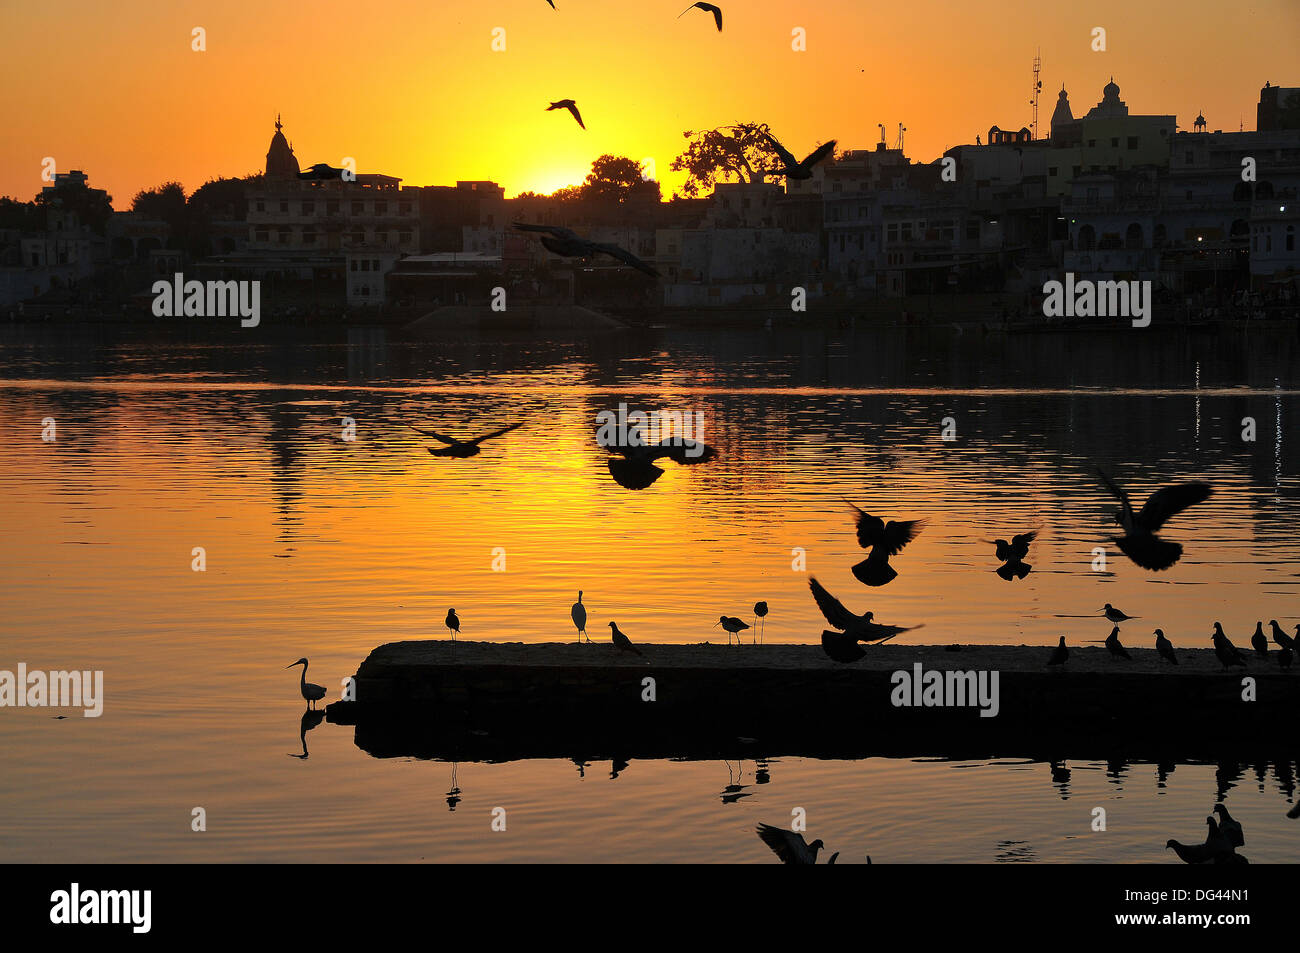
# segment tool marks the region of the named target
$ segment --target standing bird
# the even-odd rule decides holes
[[[1215,631],[1212,635],[1212,643],[1217,657],[1225,669],[1234,665],[1244,667],[1246,664],[1238,649],[1225,635],[1220,622],[1215,621],[1214,626]]]
[[[1066,663],[1069,654],[1064,635],[1060,636],[1058,645],[1054,648],[1047,663],[1050,666],[1062,665]]]
[[[1295,640],[1284,632],[1276,620],[1270,620],[1273,641],[1281,648],[1294,650],[1295,646]],[[1300,635],[1300,625],[1297,625],[1297,635]]]
[[[291,668],[297,665],[303,666],[300,678],[300,692],[303,699],[311,706],[317,701],[322,700],[326,693],[326,689],[322,686],[306,682],[305,675],[309,664],[308,659],[304,657],[286,667]]]
[[[620,631],[614,621],[610,621],[608,624],[611,630],[612,641],[614,646],[623,651],[629,651],[639,656],[643,655],[631,642],[625,634]]]
[[[860,616],[854,614],[835,598],[813,576],[809,576],[809,587],[820,611],[829,623],[835,628],[841,630],[854,641],[871,642],[883,642],[907,631],[919,628],[924,626],[905,627],[884,625],[873,622],[874,612],[868,612]]]
[[[1166,849],[1173,849],[1177,855],[1184,863],[1191,864],[1219,863],[1220,859],[1233,852],[1231,844],[1219,830],[1213,817],[1207,817],[1207,836],[1205,842],[1199,845],[1185,845],[1174,839],[1167,840]]]
[[[1151,495],[1138,513],[1133,512],[1128,494],[1116,484],[1099,468],[1098,472],[1107,487],[1121,503],[1121,508],[1114,515],[1115,522],[1123,528],[1125,536],[1113,539],[1123,553],[1141,568],[1156,571],[1168,569],[1180,559],[1184,550],[1180,544],[1164,540],[1155,534],[1168,520],[1190,506],[1203,502],[1211,496],[1212,488],[1209,483],[1199,482],[1174,485],[1162,488]]]
[[[476,455],[480,452],[480,444],[485,441],[505,434],[523,426],[522,422],[467,440],[461,440],[436,432],[428,431],[409,425],[410,429],[425,436],[432,437],[448,446],[439,448],[429,448],[429,453],[435,456],[442,456],[460,458],[466,458]]]
[[[818,851],[824,849],[824,843],[819,838],[808,844],[801,834],[766,824],[760,823],[757,828],[757,833],[762,840],[778,857],[784,864],[799,865],[811,865],[815,864]]]
[[[678,16],[679,19],[692,9],[698,8],[704,11],[712,13],[715,21],[718,32],[722,32],[722,12],[720,8],[713,4],[705,2],[695,2]]]
[[[1241,824],[1233,818],[1224,804],[1216,804],[1212,811],[1219,816],[1219,830],[1233,848],[1244,846],[1244,832]]]
[[[852,573],[863,584],[874,587],[882,586],[896,578],[897,573],[888,563],[890,556],[896,555],[919,534],[926,524],[924,520],[898,521],[886,522],[880,518],[869,514],[850,503],[850,507],[856,514],[857,539],[861,547],[870,550],[868,557],[851,568]]]
[[[732,633],[736,635],[736,644],[740,644],[739,633],[744,630],[750,629],[750,625],[735,617],[728,617],[724,615],[713,626],[721,625],[728,634],[730,645]]]
[[[1127,660],[1131,660],[1131,656],[1119,641],[1119,626],[1114,626],[1110,634],[1105,641],[1105,645],[1110,655]]]
[[[764,601],[757,601],[753,608],[756,624],[759,624],[759,620],[764,620],[769,612],[768,604]],[[762,627],[759,631],[759,641],[762,642],[762,628],[765,628],[765,621],[762,621]]]
[[[584,635],[587,616],[586,609],[582,602],[583,592],[579,591],[578,598],[571,608],[571,616],[580,637],[578,642],[581,642]]]
[[[782,163],[782,169],[767,171],[767,175],[788,177],[788,179],[807,180],[812,178],[814,166],[832,153],[837,141],[832,140],[818,147],[801,161],[797,161],[794,155],[784,148],[779,141],[768,132],[762,132]]]
[[[1162,629],[1159,628],[1153,631],[1156,636],[1156,649],[1159,656],[1176,665],[1180,664],[1174,652],[1172,644],[1165,636]]]
[[[581,128],[585,130],[585,125],[574,100],[570,99],[566,99],[559,101],[550,103],[546,111],[553,111],[557,109],[567,109],[575,119]]]
[[[559,226],[536,225],[524,223],[514,223],[512,227],[521,231],[546,233],[541,239],[542,245],[548,250],[563,257],[591,258],[598,254],[603,254],[616,259],[652,277],[660,277],[660,273],[645,262],[616,244],[608,243],[598,243],[582,238],[570,229]]]
[[[1262,621],[1257,621],[1256,629],[1251,637],[1251,644],[1257,655],[1267,658],[1268,653],[1268,640],[1265,636],[1262,630]]]
[[[445,620],[445,624],[451,634],[452,641],[455,641],[455,637],[460,631],[460,621],[454,609],[449,607]]]
[[[1109,602],[1100,610],[1104,615],[1106,619],[1114,624],[1117,624],[1132,619],[1140,618],[1127,615],[1122,611],[1114,607]]]

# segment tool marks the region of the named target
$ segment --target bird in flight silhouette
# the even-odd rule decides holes
[[[412,425],[408,425],[413,431],[437,440],[448,445],[440,448],[428,448],[428,452],[433,455],[460,458],[465,458],[477,455],[480,451],[480,444],[484,441],[503,435],[520,427],[523,423],[517,423],[483,435],[467,440],[461,440],[436,432],[424,430]]]
[[[856,514],[856,529],[859,546],[870,551],[866,559],[852,567],[852,573],[863,584],[874,587],[885,585],[896,577],[897,573],[889,564],[889,558],[897,554],[918,535],[925,525],[925,520],[893,521],[886,523],[882,518],[868,514],[850,502],[850,506]]]
[[[808,843],[801,834],[763,823],[759,823],[757,830],[758,836],[777,856],[783,864],[802,865],[811,865],[815,864],[818,851],[825,849],[823,841],[818,839]]]
[[[559,109],[567,109],[578,123],[581,128],[585,130],[585,125],[574,100],[570,99],[566,99],[559,101],[550,103],[546,111],[553,111]]]
[[[860,616],[853,613],[823,587],[815,577],[809,576],[809,587],[820,611],[831,625],[856,641],[869,642],[883,642],[905,632],[923,627],[922,625],[906,627],[879,624],[874,622],[874,613],[870,611]]]
[[[765,130],[763,134],[777,154],[782,164],[782,169],[768,171],[766,175],[783,176],[789,179],[803,180],[812,179],[814,166],[828,156],[835,149],[836,141],[832,140],[818,147],[801,161],[797,160],[778,140]]]
[[[720,8],[713,4],[705,2],[695,2],[679,15],[679,19],[691,10],[697,8],[713,14],[718,32],[722,32],[722,12]]]
[[[995,571],[1000,577],[1008,581],[1025,578],[1033,568],[1023,560],[1028,554],[1030,544],[1037,538],[1038,530],[1028,532],[1013,536],[1009,543],[1006,539],[984,540],[995,546],[995,557],[1004,564]]]
[[[631,253],[615,244],[594,242],[581,237],[566,227],[514,223],[513,227],[519,231],[545,233],[541,239],[543,246],[553,253],[564,257],[589,259],[601,254],[614,258],[652,277],[660,277],[660,273],[651,266]]]
[[[663,475],[664,471],[656,462],[667,458],[680,465],[693,465],[709,462],[717,457],[717,450],[700,442],[673,437],[662,440],[657,444],[637,444],[626,446],[604,446],[609,455],[607,467],[617,483],[627,489],[638,490],[646,489]]]
[[[1124,554],[1139,567],[1154,571],[1160,571],[1170,568],[1181,558],[1183,551],[1182,545],[1162,539],[1155,533],[1171,518],[1189,507],[1202,502],[1211,496],[1212,488],[1209,483],[1197,482],[1173,485],[1158,490],[1150,496],[1139,512],[1134,513],[1128,494],[1109,478],[1104,471],[1098,469],[1098,473],[1109,490],[1121,502],[1121,507],[1114,515],[1115,522],[1123,528],[1125,536],[1113,539]]]

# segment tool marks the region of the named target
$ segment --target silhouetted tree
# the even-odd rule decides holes
[[[131,210],[151,219],[167,223],[173,243],[185,242],[188,234],[186,197],[183,188],[178,182],[170,181],[154,189],[142,190],[133,197]]]
[[[777,154],[763,134],[769,131],[766,124],[740,123],[701,132],[686,131],[684,135],[690,142],[686,150],[673,160],[670,169],[689,174],[682,191],[689,197],[696,197],[703,191],[710,191],[717,181],[735,180],[758,184],[764,181],[768,171],[780,165]]]
[[[51,189],[42,191],[35,196],[34,204],[44,213],[55,208],[75,213],[78,223],[89,228],[97,234],[103,235],[108,221],[113,212],[111,197],[82,183],[63,181]],[[47,223],[41,222],[41,228]]]
[[[659,184],[653,180],[645,180],[641,164],[629,158],[605,154],[595,160],[582,188],[582,197],[586,199],[624,204],[635,197],[658,201],[661,195]]]

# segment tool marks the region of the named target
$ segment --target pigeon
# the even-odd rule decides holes
[[[873,622],[874,612],[868,612],[860,616],[854,614],[828,592],[814,576],[809,576],[809,586],[815,601],[826,620],[834,627],[841,630],[856,641],[871,642],[882,642],[904,633],[924,626],[901,627],[880,624]]]
[[[888,563],[889,558],[897,554],[921,532],[925,525],[925,520],[893,521],[886,523],[883,519],[869,514],[852,504],[848,504],[856,514],[857,539],[861,547],[870,550],[868,557],[851,568],[852,573],[863,584],[873,587],[883,586],[897,577],[897,573]]]
[[[1049,666],[1062,665],[1067,661],[1069,653],[1065,641],[1065,637],[1061,635],[1057,646],[1053,650],[1047,663]]]
[[[559,101],[550,103],[546,111],[553,111],[557,109],[567,109],[575,119],[581,128],[585,130],[585,125],[574,100],[570,99],[566,99]]]
[[[782,164],[782,169],[767,171],[767,175],[788,177],[788,179],[805,180],[812,178],[814,166],[832,153],[837,141],[832,140],[820,146],[799,162],[778,140],[765,130],[763,134],[778,156]]]
[[[757,828],[757,833],[762,840],[778,857],[784,864],[803,865],[814,865],[818,851],[824,849],[824,842],[819,839],[807,843],[802,835],[766,824],[760,823]]]
[[[1241,824],[1232,817],[1225,806],[1221,804],[1216,804],[1212,811],[1219,816],[1219,829],[1232,847],[1239,847],[1244,845],[1244,832]]]
[[[1191,864],[1218,863],[1222,857],[1233,852],[1232,845],[1219,830],[1213,817],[1206,817],[1208,831],[1206,841],[1199,845],[1185,845],[1176,840],[1171,839],[1166,842],[1166,849],[1173,849],[1177,855],[1184,863]]]
[[[1169,519],[1186,509],[1209,498],[1212,493],[1210,484],[1202,482],[1187,483],[1165,487],[1152,494],[1138,513],[1134,514],[1128,494],[1098,468],[1101,479],[1122,505],[1113,518],[1123,528],[1125,536],[1113,539],[1124,554],[1139,567],[1154,571],[1160,571],[1170,568],[1181,558],[1184,550],[1180,544],[1161,539],[1156,533]]]
[[[1295,649],[1295,640],[1289,635],[1284,632],[1276,620],[1270,620],[1270,625],[1272,632],[1272,639],[1280,648]],[[1297,632],[1300,633],[1300,625],[1297,625]]]
[[[629,651],[639,656],[643,655],[631,642],[626,635],[619,630],[615,622],[611,620],[608,624],[611,630],[611,634],[613,645],[623,651]]]
[[[1160,657],[1176,665],[1179,664],[1178,660],[1174,652],[1172,644],[1165,636],[1162,629],[1157,629],[1153,631],[1156,636],[1156,649]]]
[[[1262,630],[1262,622],[1257,621],[1256,629],[1251,637],[1251,645],[1258,656],[1263,657],[1267,657],[1268,653],[1268,640],[1265,636]]]
[[[409,425],[410,429],[425,436],[432,437],[448,446],[428,449],[431,455],[443,457],[466,458],[476,455],[480,452],[480,444],[485,441],[505,434],[521,427],[523,423],[517,423],[483,435],[465,441],[436,432],[425,430]]]
[[[1231,666],[1238,666],[1245,667],[1246,663],[1236,647],[1224,634],[1221,623],[1215,621],[1214,626],[1215,631],[1212,636],[1212,643],[1217,657],[1225,669]]]
[[[1105,645],[1109,653],[1113,656],[1127,660],[1131,660],[1131,656],[1119,641],[1119,626],[1114,626],[1109,636],[1105,641]]]
[[[452,636],[453,642],[455,637],[460,631],[460,621],[454,609],[449,607],[445,620],[445,624]]]
[[[590,258],[602,254],[616,259],[652,277],[660,277],[660,273],[648,264],[616,244],[608,243],[598,243],[582,238],[568,228],[557,226],[537,225],[522,223],[514,223],[513,228],[523,231],[545,233],[541,240],[544,247],[555,254],[565,257]]]

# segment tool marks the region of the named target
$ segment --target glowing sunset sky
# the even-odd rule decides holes
[[[1043,60],[1040,124],[1045,133],[1062,82],[1077,116],[1096,103],[1112,73],[1133,113],[1175,113],[1185,129],[1202,109],[1212,129],[1251,129],[1262,84],[1300,85],[1300,2],[1273,0],[1234,5],[1215,0],[1103,0],[1070,6],[1033,0],[925,0],[883,4],[858,0],[721,0],[726,26],[721,35],[701,10],[676,19],[687,0],[556,0],[557,12],[543,0],[333,2],[118,0],[114,3],[12,4],[3,13],[0,108],[7,127],[0,141],[0,193],[29,200],[40,188],[41,157],[54,156],[60,171],[82,168],[125,209],[136,190],[175,178],[190,192],[209,178],[260,172],[278,111],[302,166],[355,156],[359,171],[399,175],[407,185],[450,184],[457,179],[496,179],[511,194],[581,182],[593,158],[605,152],[654,159],[668,195],[682,183],[667,167],[683,146],[682,132],[745,120],[765,121],[801,157],[818,142],[835,137],[843,148],[871,147],[883,121],[892,144],[900,120],[907,126],[906,152],[922,162],[997,125],[1028,126],[1032,58],[1039,47]],[[543,111],[550,100],[575,98],[589,127],[585,133],[566,114]],[[1098,25],[1108,30],[1108,51],[1092,52],[1090,32]],[[207,29],[207,52],[191,52],[191,28]],[[807,53],[791,51],[791,29],[807,30]],[[506,52],[491,50],[494,27],[506,29]]]

